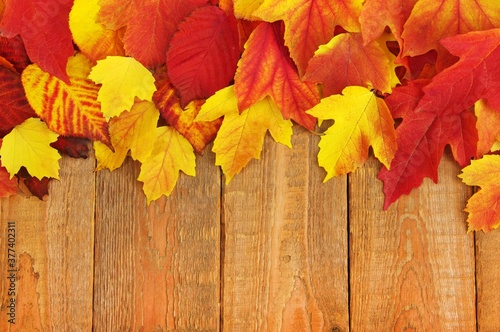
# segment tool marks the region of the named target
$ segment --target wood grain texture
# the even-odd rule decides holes
[[[119,169],[112,172],[100,171],[97,180],[96,233],[94,303],[94,331],[217,331],[220,324],[220,173],[214,165],[213,155],[197,158],[197,178],[191,178],[182,174],[172,195],[147,205],[140,183],[136,181],[140,166],[129,160]]]
[[[496,230],[485,234],[481,232],[476,233],[476,272],[477,294],[477,307],[478,331],[485,332],[495,332],[500,331],[500,291],[500,262],[499,258],[500,248],[500,232]]]
[[[440,186],[426,180],[418,190],[414,190],[409,196],[402,197],[386,211],[382,211],[383,201],[382,183],[376,178],[380,165],[373,158],[363,168],[356,171],[349,179],[351,250],[350,260],[351,304],[350,311],[352,331],[474,331],[476,327],[475,311],[474,244],[473,234],[466,234],[465,215],[462,211],[471,192],[456,176],[459,172],[459,168],[447,153],[439,166]]]
[[[17,293],[16,325],[7,324],[5,309],[1,311],[0,331],[86,331],[92,328],[93,246],[93,233],[95,190],[95,180],[93,173],[95,160],[92,156],[86,160],[63,157],[61,162],[60,181],[53,180],[50,185],[49,196],[44,202],[34,197],[27,198],[20,195],[1,200],[1,238],[0,245],[3,253],[6,246],[7,223],[15,220],[16,234],[16,256],[18,268],[16,287]],[[1,273],[1,292],[4,306],[6,299],[6,256],[2,254],[0,259]]]
[[[268,136],[265,142],[261,161],[253,161],[224,188],[223,220],[225,228],[225,251],[223,269],[223,331],[314,331],[331,330],[348,331],[347,241],[346,178],[339,178],[325,184],[321,183],[324,175],[315,162],[318,138],[298,128],[293,129],[300,131],[292,138],[293,150],[273,142]]]

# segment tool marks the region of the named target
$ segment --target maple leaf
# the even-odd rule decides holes
[[[135,59],[130,57],[108,56],[106,59],[98,61],[96,66],[93,67],[88,77],[96,83],[102,85],[99,91],[97,100],[101,102],[101,107],[104,117],[108,120],[112,117],[120,115],[124,111],[130,110],[134,102],[136,97],[146,101],[152,101],[152,95],[156,91],[155,80],[151,72]]]
[[[179,101],[175,93],[175,89],[169,84],[168,80],[163,80],[158,89],[153,95],[153,99],[156,105],[159,109],[162,117],[171,126],[172,126],[190,142],[197,153],[201,154],[207,144],[213,141],[220,127],[222,121],[219,119],[208,122],[194,122],[204,101],[193,101],[187,105],[185,109],[181,108]]]
[[[489,106],[486,100],[482,99],[475,104],[475,113],[477,117],[477,121],[476,126],[478,133],[478,139],[477,154],[479,158],[491,150],[496,141],[500,141],[500,112],[494,109]]]
[[[0,23],[0,29],[4,37],[10,38],[20,35],[24,42],[25,47],[31,61],[35,62],[45,71],[59,78],[67,83],[70,83],[66,70],[67,59],[74,54],[71,34],[69,28],[68,19],[73,0],[62,0],[47,2],[35,0],[7,0],[5,4],[5,9],[4,14]]]
[[[263,0],[221,0],[219,4],[221,8],[227,12],[234,11],[234,15],[239,19],[250,20],[261,20],[252,14],[263,4]]]
[[[401,37],[405,23],[409,17],[414,6],[419,0],[365,0],[359,18],[364,43],[367,44],[379,38],[388,26],[398,41],[400,45],[404,45]]]
[[[436,75],[429,84],[423,87],[423,95],[413,112],[409,112],[397,130],[399,147],[389,170],[383,168],[378,177],[383,180],[386,199],[384,206],[385,209],[402,194],[407,194],[414,188],[419,186],[424,178],[429,177],[437,183],[437,169],[445,146],[450,143],[455,158],[461,166],[466,166],[476,154],[478,135],[469,108],[480,99],[485,98],[493,108],[500,109],[500,98],[496,92],[500,90],[500,67],[498,61],[500,54],[500,28],[486,31],[476,32],[450,37],[442,41],[443,45],[453,54],[461,57],[458,62]]]
[[[83,54],[79,53],[68,59],[67,70],[71,84],[67,84],[61,80],[45,72],[36,64],[29,65],[23,72],[21,77],[28,101],[38,115],[46,122],[50,129],[64,136],[73,136],[99,140],[108,145],[111,144],[108,131],[108,125],[103,116],[97,97],[99,87],[87,78],[92,66],[91,62]]]
[[[500,27],[500,2],[487,0],[420,0],[414,6],[410,16],[406,22],[404,28],[402,35],[404,41],[403,56],[412,56],[423,54],[432,49],[440,49],[439,41],[446,37],[462,34],[473,31],[484,30]]]
[[[224,115],[224,119],[214,142],[213,151],[216,155],[216,165],[220,165],[226,177],[226,184],[247,165],[252,158],[259,159],[265,136],[268,129],[274,140],[291,148],[292,122],[285,120],[274,102],[268,97],[252,105],[240,114],[237,104],[237,99],[232,85],[217,92],[214,96],[210,97],[202,107],[195,121],[212,121]]]
[[[12,179],[6,168],[2,166],[1,162],[1,158],[0,160],[0,197],[7,197],[13,195],[17,193],[18,185],[18,183],[17,178],[13,177]],[[2,140],[2,139],[0,139],[0,150],[1,152]]]
[[[112,118],[109,123],[109,130],[114,150],[113,151],[103,144],[95,141],[94,146],[96,153],[96,158],[98,162],[97,169],[107,168],[113,170],[121,166],[129,151],[133,159],[143,162],[151,155],[156,137],[155,132],[159,116],[159,112],[153,103],[148,101],[141,101],[134,104],[130,111],[125,111],[117,117]]]
[[[109,55],[124,56],[123,42],[120,40],[122,34],[120,30],[116,31],[108,29],[97,21],[98,12],[100,8],[98,4],[99,0],[75,0],[69,16],[69,24],[73,39],[82,53],[94,62],[105,58]]]
[[[179,25],[178,30],[173,36],[167,55],[167,64],[169,77],[172,83],[178,90],[181,97],[181,106],[184,107],[189,102],[195,99],[207,98],[220,89],[227,86],[233,79],[239,58],[239,45],[237,25],[234,16],[225,14],[222,10],[214,6],[205,6],[195,10]]]
[[[49,194],[49,184],[51,180],[50,178],[44,177],[40,180],[34,177],[28,175],[28,177],[22,180],[25,186],[27,187],[31,194],[35,196],[41,200],[43,200],[44,196],[50,195]]]
[[[302,81],[299,76],[293,63],[283,43],[282,28],[280,22],[272,24],[264,22],[259,25],[252,33],[245,45],[245,50],[239,62],[235,78],[234,90],[239,101],[238,106],[240,110],[244,110],[269,95],[279,108],[286,119],[292,119],[310,130],[314,129],[316,122],[313,117],[304,112],[311,108],[319,102],[319,94],[314,83]]]
[[[303,79],[309,81],[323,82],[323,92],[325,96],[341,93],[344,88],[348,86],[364,86],[374,88],[382,92],[387,93],[392,92],[392,87],[399,83],[394,71],[394,67],[391,63],[395,56],[391,55],[392,59],[388,58],[386,52],[380,44],[376,40],[363,46],[363,39],[360,33],[344,33],[336,36],[327,44],[319,47],[314,56],[310,61]]]
[[[13,128],[11,132],[4,137],[2,143],[0,150],[2,164],[9,172],[11,178],[24,166],[31,175],[40,179],[44,177],[59,178],[59,160],[62,156],[49,145],[57,140],[58,135],[50,130],[44,122],[36,118],[30,118]]]
[[[101,7],[98,20],[105,25],[108,29],[114,30],[126,26],[126,30],[123,40],[126,54],[133,57],[147,67],[153,68],[159,66],[165,62],[168,45],[171,38],[181,21],[196,8],[203,6],[207,4],[207,0],[146,0],[142,1],[102,0],[98,3]]]
[[[30,65],[30,60],[26,52],[22,39],[18,36],[11,38],[7,38],[0,36],[0,56],[7,60],[15,69],[20,74],[29,63]]]
[[[268,22],[283,20],[285,24],[285,43],[290,49],[291,56],[297,65],[299,72],[302,75],[306,68],[309,60],[313,55],[319,45],[326,43],[334,36],[335,27],[338,25],[347,31],[356,32],[360,32],[360,27],[358,18],[362,7],[363,0],[291,0],[287,1],[277,0],[264,0],[263,4],[252,14],[257,16]]]
[[[156,138],[153,150],[150,157],[146,161],[142,163],[138,180],[143,182],[143,190],[147,198],[148,204],[163,195],[170,195],[175,186],[179,176],[179,170],[190,176],[196,176],[195,168],[196,164],[194,151],[190,143],[172,127],[160,127],[155,129]]]
[[[8,69],[0,66],[0,137],[2,137],[18,124],[20,124],[30,117],[35,117],[36,114],[27,101],[21,81],[21,77],[19,74]]]
[[[469,231],[477,230],[482,230],[486,232],[496,228],[500,225],[500,185],[498,181],[500,177],[500,155],[486,155],[481,159],[472,161],[470,165],[464,168],[459,176],[463,182],[470,186],[477,186],[481,188],[469,199],[465,211],[469,213],[467,221],[469,225]]]
[[[389,166],[397,147],[393,120],[389,109],[382,98],[377,98],[373,92],[363,87],[355,86],[349,86],[344,89],[341,95],[333,95],[323,99],[320,103],[307,112],[321,120],[335,120],[334,124],[325,133],[321,138],[319,145],[318,162],[327,172],[326,181],[332,177],[349,173],[362,166],[367,159],[369,147],[372,146],[375,156],[385,165]]]

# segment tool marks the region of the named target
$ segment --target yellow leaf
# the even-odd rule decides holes
[[[102,85],[99,91],[98,99],[101,103],[104,116],[108,120],[112,117],[120,115],[123,111],[130,110],[136,97],[142,100],[152,101],[153,93],[157,90],[154,84],[155,80],[151,72],[135,59],[130,57],[108,56],[106,59],[98,61],[96,66],[93,67],[88,77],[96,83]]]
[[[102,114],[100,104],[97,100],[99,87],[87,78],[92,65],[89,59],[82,54],[77,54],[67,60],[67,71],[71,84],[67,84],[61,80],[45,72],[36,64],[29,65],[22,73],[22,81],[28,101],[37,114],[45,121],[51,130],[61,135],[83,137],[101,141],[107,145],[111,145],[108,129],[108,125]]]
[[[106,29],[103,25],[97,22],[98,14],[100,7],[98,4],[99,0],[74,0],[74,2],[69,17],[69,25],[74,41],[78,46],[81,52],[94,61],[103,59],[109,55],[124,55],[123,43],[120,38],[121,30],[115,31]]]
[[[107,168],[113,170],[120,167],[130,150],[132,158],[139,161],[144,162],[151,154],[156,136],[155,130],[159,116],[159,112],[153,103],[148,101],[142,101],[134,104],[131,110],[123,112],[120,116],[112,118],[109,123],[109,129],[113,146],[115,151],[114,152],[106,146],[98,142],[94,143],[94,148],[96,152],[96,157],[98,162],[97,169]]]
[[[172,127],[160,127],[155,130],[156,135],[156,139],[153,150],[150,156],[146,161],[142,163],[138,180],[143,182],[143,190],[147,198],[148,204],[163,195],[170,195],[175,186],[179,176],[179,171],[183,171],[186,175],[195,176],[196,157],[193,148],[187,139],[186,139]]]
[[[36,118],[29,118],[21,124],[16,126],[11,132],[4,137],[0,151],[2,165],[8,170],[11,179],[23,165],[31,175],[39,179],[46,177],[59,179],[59,160],[61,156],[56,149],[52,148],[50,144],[56,141],[59,135],[51,131],[44,122]]]
[[[253,13],[254,12],[261,6],[264,1],[265,0],[234,0],[234,13],[236,17],[236,18],[250,20],[260,20],[259,18],[254,16]]]
[[[343,95],[333,95],[323,99],[320,103],[307,112],[321,120],[335,120],[334,124],[327,130],[320,140],[318,158],[319,165],[327,171],[326,181],[335,176],[346,174],[363,165],[367,158],[369,147],[372,146],[375,155],[388,169],[394,156],[397,146],[393,119],[389,110],[383,99],[377,97],[369,90],[363,87],[350,86],[343,89]]]
[[[196,120],[211,121],[220,116],[224,115],[224,119],[214,142],[213,151],[216,155],[216,165],[220,165],[226,177],[226,184],[245,167],[252,158],[259,159],[267,129],[275,140],[291,148],[292,122],[284,119],[280,111],[269,96],[251,106],[240,114],[238,108],[233,86],[219,91],[207,100],[200,110]]]

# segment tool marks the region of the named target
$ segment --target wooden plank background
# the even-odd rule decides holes
[[[384,211],[382,185],[376,177],[380,165],[374,158],[353,174],[322,183],[325,174],[315,161],[318,137],[295,127],[292,150],[267,138],[261,160],[252,162],[226,186],[209,150],[197,160],[197,178],[182,176],[173,194],[148,206],[137,178],[139,166],[131,160],[115,172],[101,171],[94,174],[95,159],[77,160],[63,157],[60,181],[52,181],[49,198],[44,201],[20,195],[0,200],[1,246],[0,269],[0,331],[386,331],[500,331],[500,260],[500,232],[467,234],[463,209],[471,192],[456,176],[460,170],[447,153],[439,167],[440,185],[425,180],[422,186]],[[16,288],[16,324],[9,324],[7,264],[7,229],[9,221],[15,221],[17,271]]]

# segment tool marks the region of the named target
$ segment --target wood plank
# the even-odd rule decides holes
[[[348,331],[347,239],[347,197],[346,176],[322,184],[325,173],[317,166],[316,158],[318,137],[298,128],[293,128],[297,131],[292,139],[293,149],[277,144],[267,137],[265,141],[262,160],[252,162],[224,188],[223,218],[225,229],[225,252],[223,270],[223,331],[321,331]]]
[[[214,165],[213,155],[208,153],[203,158],[197,157],[197,178],[191,178],[182,174],[176,188],[170,197],[162,198],[148,206],[140,183],[136,181],[139,171],[139,165],[129,160],[119,169],[113,172],[99,171],[97,179],[96,233],[94,307],[94,331],[188,331],[214,331],[219,328],[220,278],[220,173]]]
[[[95,177],[93,172],[95,160],[92,156],[86,160],[63,157],[61,162],[60,181],[53,180],[50,185],[49,196],[45,202],[33,197],[28,198],[20,195],[0,200],[1,238],[0,243],[2,255],[0,259],[1,275],[1,297],[3,301],[0,324],[0,331],[50,331],[89,331],[92,327],[93,243]],[[7,292],[10,281],[6,279],[7,268],[6,255],[7,228],[10,221],[15,222],[16,243],[15,247],[18,272],[16,283],[16,325],[7,324],[5,306],[9,297]]]
[[[495,230],[485,234],[481,232],[476,233],[476,269],[478,330],[481,332],[495,332],[500,331],[500,291],[500,262],[498,258],[500,250],[500,230]]]
[[[459,168],[447,152],[439,167],[439,186],[426,179],[420,188],[401,198],[386,211],[382,211],[383,201],[382,182],[376,179],[380,165],[373,158],[364,167],[349,177],[351,250],[350,256],[351,304],[351,331],[401,331],[406,329],[420,331],[472,331],[476,329],[474,270],[474,235],[466,233],[466,215],[462,211],[470,194],[469,188],[465,187],[457,177]]]

